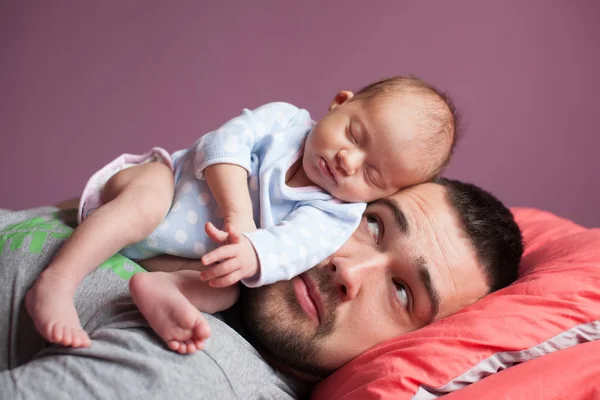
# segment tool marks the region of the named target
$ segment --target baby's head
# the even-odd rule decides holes
[[[448,96],[420,79],[411,77],[394,77],[370,84],[356,93],[345,91],[339,92],[330,105],[328,114],[316,124],[306,140],[302,164],[305,171],[310,180],[340,200],[351,202],[368,202],[388,196],[403,188],[427,181],[439,175],[448,163],[457,139],[457,113]]]

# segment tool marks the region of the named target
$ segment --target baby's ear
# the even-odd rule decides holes
[[[329,111],[333,110],[333,109],[342,104],[345,103],[350,100],[354,97],[354,93],[351,91],[341,91],[336,94],[329,107]]]

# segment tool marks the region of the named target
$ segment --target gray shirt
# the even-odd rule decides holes
[[[0,214],[0,399],[170,399],[293,399],[306,392],[306,386],[272,368],[248,342],[218,316],[207,315],[212,333],[205,350],[191,355],[180,355],[167,349],[150,328],[131,300],[128,288],[128,278],[140,268],[124,257],[116,255],[87,277],[76,292],[75,301],[82,325],[92,339],[92,347],[85,349],[73,349],[47,344],[37,332],[24,307],[23,300],[27,291],[72,231],[62,223],[62,216],[54,207]]]

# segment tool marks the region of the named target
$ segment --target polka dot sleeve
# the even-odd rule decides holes
[[[254,110],[244,109],[241,115],[232,119],[216,130],[205,134],[197,141],[194,160],[194,174],[199,179],[204,179],[203,171],[207,167],[214,164],[227,163],[239,165],[251,173],[250,165],[251,155],[255,147],[267,138],[286,128],[295,117],[300,110],[291,104],[279,102],[265,104]]]

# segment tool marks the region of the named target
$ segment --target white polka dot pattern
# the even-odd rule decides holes
[[[208,193],[204,192],[198,195],[198,200],[202,206],[206,206],[209,202],[210,198],[210,196]]]
[[[150,236],[146,238],[146,241],[149,247],[155,247],[158,245],[158,241],[157,238],[153,237],[154,236]]]
[[[177,230],[175,234],[175,238],[178,243],[185,243],[187,240],[187,233],[183,230]]]
[[[188,182],[187,182],[183,184],[181,190],[183,193],[187,193],[191,192],[192,188],[192,183]]]
[[[292,246],[293,243],[290,237],[284,234],[283,233],[280,237],[280,239],[285,246]]]
[[[194,252],[200,256],[206,254],[206,247],[203,243],[199,242],[196,242],[193,246],[193,248]]]
[[[310,238],[312,236],[310,230],[304,227],[300,227],[299,230],[302,235],[307,238]]]
[[[186,215],[186,219],[189,224],[196,224],[198,221],[198,215],[196,211],[192,210],[189,210]]]
[[[174,202],[171,208],[171,211],[176,212],[180,210],[181,209],[181,205],[179,201],[175,201],[177,202]]]

